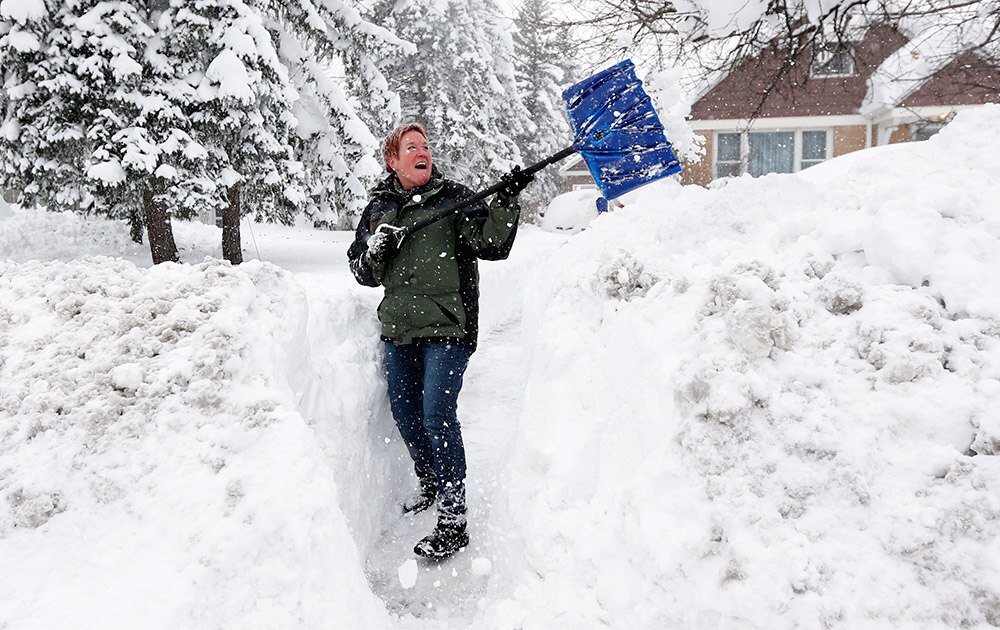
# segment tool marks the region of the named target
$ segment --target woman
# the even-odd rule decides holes
[[[383,154],[388,175],[376,186],[356,229],[356,238],[348,252],[351,269],[358,281],[366,286],[383,286],[386,292],[378,310],[385,351],[385,366],[391,410],[410,455],[421,489],[417,496],[403,505],[404,512],[419,512],[437,503],[438,519],[435,529],[413,548],[418,555],[439,558],[448,556],[468,544],[465,491],[466,459],[457,412],[457,401],[468,360],[476,348],[478,327],[478,280],[477,259],[500,260],[507,258],[515,238],[520,208],[516,197],[533,178],[516,169],[503,177],[506,185],[489,207],[482,202],[413,233],[396,249],[392,236],[376,230],[383,222],[400,228],[411,224],[445,206],[473,195],[468,188],[444,177],[434,168],[426,130],[415,122],[395,128],[384,141]]]

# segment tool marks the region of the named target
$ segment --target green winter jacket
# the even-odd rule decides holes
[[[516,234],[520,208],[516,197],[496,196],[490,208],[481,203],[428,226],[405,239],[396,255],[383,266],[371,265],[365,254],[368,239],[383,222],[402,228],[414,223],[445,205],[472,195],[472,191],[462,185],[442,177],[436,171],[427,185],[413,190],[403,190],[392,173],[376,187],[357,227],[355,240],[348,252],[352,271],[360,283],[372,286],[382,285],[385,289],[384,297],[378,309],[382,338],[401,345],[424,339],[453,340],[475,346],[478,332],[478,279],[477,259],[502,260],[508,256]]]

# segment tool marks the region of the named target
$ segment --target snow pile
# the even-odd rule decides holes
[[[58,260],[69,261],[81,255],[81,251],[87,251],[99,246],[101,251],[116,252],[120,255],[135,259],[143,257],[149,259],[148,246],[134,243],[129,237],[129,230],[121,221],[88,219],[71,213],[44,212],[9,208],[5,217],[4,209],[0,206],[0,218],[3,222],[0,232],[0,258],[9,260],[22,261],[37,259],[41,254],[47,260]]]
[[[712,191],[662,182],[636,192],[623,211],[600,217],[548,266],[547,275],[529,287],[524,327],[531,345],[531,378],[517,442],[508,465],[507,521],[498,524],[509,539],[523,541],[498,570],[504,583],[519,585],[511,596],[496,592],[476,621],[481,627],[901,627],[946,628],[1000,624],[1000,416],[1000,156],[1000,106],[962,114],[937,137],[885,158],[861,159],[824,185],[791,174],[739,179]]]
[[[310,365],[310,347],[305,328],[309,315],[303,290],[288,274],[269,264],[249,263],[237,269],[213,260],[196,266],[162,265],[143,271],[126,261],[97,257],[73,262],[0,262],[0,527],[0,548],[6,577],[0,581],[0,627],[286,628],[307,627],[386,627],[389,617],[364,580],[361,556],[344,512],[361,507],[338,491],[339,478],[300,409],[325,410],[308,391],[323,376]],[[346,429],[340,437],[357,451],[356,434]]]
[[[572,191],[558,195],[549,202],[541,221],[541,229],[551,232],[562,232],[570,234],[578,233],[587,227],[598,215],[596,201],[601,195],[600,191],[595,188]]]

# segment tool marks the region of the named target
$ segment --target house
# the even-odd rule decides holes
[[[573,191],[585,189],[597,189],[596,184],[582,156],[578,152],[562,162],[559,166],[558,172],[563,181],[563,192]]]
[[[810,50],[776,86],[755,117],[753,113],[783,60],[775,49],[764,50],[760,57],[737,68],[708,90],[692,107],[691,126],[705,138],[706,155],[699,164],[685,165],[681,181],[706,185],[719,178],[749,173],[755,175],[798,171],[827,159],[872,146],[925,139],[934,134],[960,110],[1000,99],[1000,71],[974,53],[947,56],[948,38],[939,31],[914,39],[887,25],[877,25],[867,29],[855,42],[823,50],[814,61]]]
[[[867,29],[847,45],[824,49],[814,61],[809,50],[776,85],[755,116],[755,111],[783,62],[780,51],[770,47],[711,86],[692,106],[691,125],[704,138],[706,153],[699,163],[684,163],[681,182],[707,185],[716,179],[748,173],[755,176],[775,172],[795,172],[836,156],[872,146],[930,138],[960,110],[1000,100],[1000,70],[972,52],[959,55],[940,54],[949,47],[948,34],[937,31],[915,39],[888,25],[877,25]],[[560,167],[567,191],[595,185],[581,157],[573,156]]]

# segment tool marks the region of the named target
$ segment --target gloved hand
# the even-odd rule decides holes
[[[526,186],[534,180],[534,175],[525,173],[521,170],[520,166],[515,166],[510,172],[502,176],[501,180],[505,185],[500,192],[509,197],[517,197]]]
[[[372,235],[367,242],[367,255],[371,263],[378,265],[382,265],[389,261],[395,253],[395,240],[392,234],[379,231]]]

